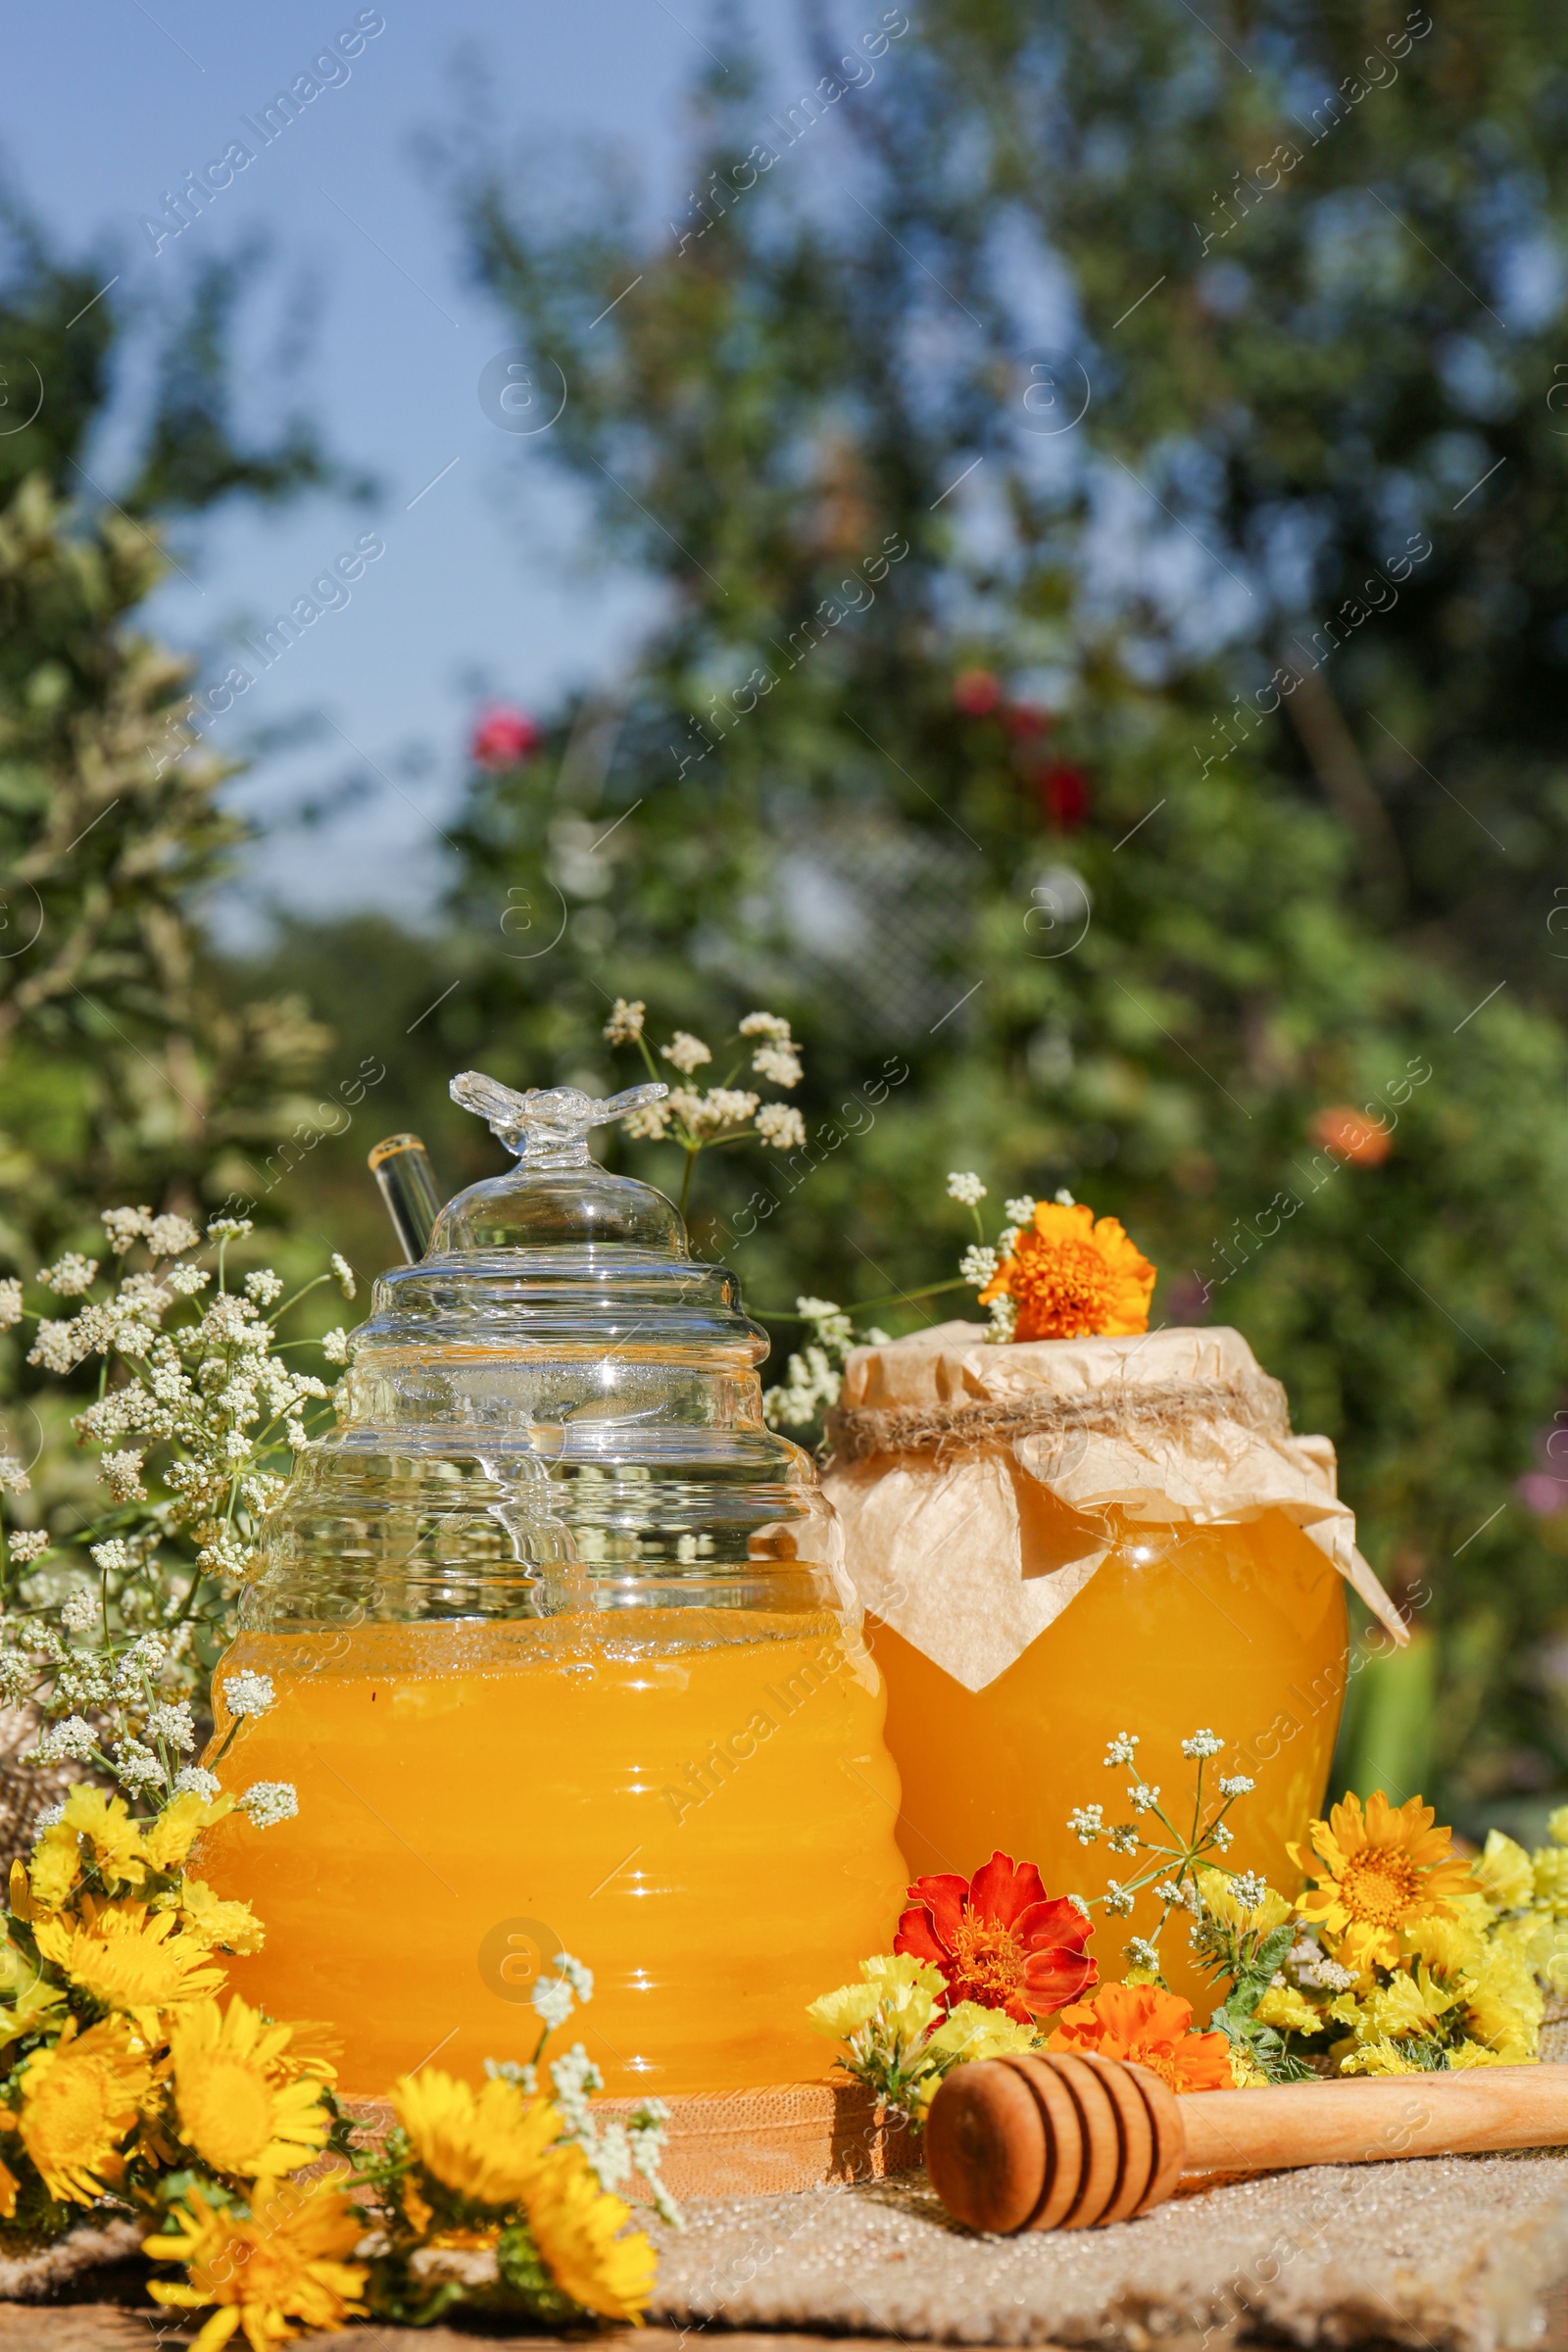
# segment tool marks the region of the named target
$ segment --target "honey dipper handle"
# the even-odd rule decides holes
[[[1178,2102],[1186,2144],[1183,2172],[1245,2171],[1568,2143],[1568,2067],[1548,2063],[1334,2081],[1183,2095]]]

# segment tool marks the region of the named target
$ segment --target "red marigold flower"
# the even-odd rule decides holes
[[[970,1881],[952,1873],[921,1877],[907,1890],[912,1905],[901,1916],[893,1949],[932,1962],[947,1980],[947,2005],[969,2001],[1004,2011],[1019,2023],[1054,2013],[1099,1982],[1097,1965],[1084,1949],[1093,1925],[1068,1899],[1049,1896],[1034,1863],[1018,1864],[998,1850]]]
[[[531,717],[515,707],[496,704],[484,711],[473,729],[469,746],[470,756],[476,764],[495,771],[503,771],[518,764],[536,750],[541,740],[540,731]]]
[[[1002,685],[995,672],[979,667],[963,670],[953,680],[952,697],[954,706],[961,714],[971,717],[984,717],[995,712],[1002,699]]]

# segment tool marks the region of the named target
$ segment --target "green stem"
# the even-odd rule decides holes
[[[699,1150],[699,1146],[682,1147],[686,1150],[686,1165],[681,1187],[678,1207],[683,1223],[687,1217],[688,1202]]]

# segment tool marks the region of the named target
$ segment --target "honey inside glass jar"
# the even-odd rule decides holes
[[[767,1348],[726,1269],[692,1261],[679,1216],[663,1196],[592,1163],[587,1129],[647,1098],[648,1088],[600,1105],[569,1089],[522,1098],[470,1075],[453,1088],[523,1158],[520,1171],[465,1193],[440,1213],[426,1255],[377,1282],[331,1436],[306,1452],[267,1534],[265,1567],[242,1600],[240,1634],[216,1674],[217,1749],[230,1727],[222,1686],[240,1668],[270,1679],[274,1704],[241,1722],[221,1771],[224,1785],[292,1784],[299,1814],[262,1831],[235,1814],[204,1838],[195,1868],[250,1898],[268,1933],[263,1951],[231,1963],[235,1987],[275,2015],[323,2019],[341,2042],[341,2088],[371,2096],[427,2060],[477,2081],[486,2059],[529,2059],[540,2030],[529,1996],[561,1950],[594,1972],[594,1997],[571,2022],[612,2092],[723,2091],[822,2076],[827,2054],[805,2006],[886,1940],[906,1876],[894,1838],[899,1788],[882,1737],[885,1698],[839,1558],[839,1536],[807,1455],[763,1425],[758,1366]]]
[[[1109,1876],[1129,1881],[1148,1857],[1112,1855],[1102,1838],[1087,1849],[1067,1826],[1072,1810],[1098,1801],[1108,1825],[1133,1818],[1125,1793],[1130,1777],[1158,1788],[1173,1826],[1185,1835],[1191,1822],[1196,1769],[1180,1745],[1197,1729],[1214,1729],[1227,1746],[1204,1770],[1207,1791],[1221,1772],[1253,1778],[1256,1787],[1228,1810],[1236,1840],[1222,1860],[1290,1892],[1300,1877],[1286,1850],[1323,1800],[1348,1667],[1345,1580],[1296,1526],[1276,1511],[1245,1524],[1162,1527],[1110,1515],[1111,1549],[1089,1582],[1012,1665],[980,1691],[970,1691],[888,1626],[869,1621],[866,1634],[888,1686],[887,1739],[904,1788],[898,1840],[913,1875],[956,1870],[967,1875],[996,1847],[1037,1862],[1051,1891],[1101,1894]],[[1103,1979],[1120,1978],[1128,1937],[1152,1935],[1161,1906],[1145,1890],[1125,1920],[1095,1906],[1095,1950]],[[1174,1912],[1160,1940],[1162,1974],[1205,2021],[1213,1995],[1188,1956],[1185,1915]],[[1103,1766],[1109,1740],[1127,1731],[1139,1735],[1136,1774]],[[1166,1838],[1155,1818],[1139,1822],[1150,1838]]]

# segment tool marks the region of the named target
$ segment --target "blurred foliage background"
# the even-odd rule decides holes
[[[693,1232],[776,1317],[775,1377],[800,1291],[853,1302],[945,1278],[967,1235],[945,1172],[977,1167],[994,1199],[1062,1186],[1122,1219],[1161,1270],[1154,1319],[1235,1323],[1289,1388],[1297,1426],[1332,1436],[1367,1553],[1416,1628],[1411,1649],[1356,1675],[1342,1748],[1348,1778],[1525,1830],[1568,1789],[1568,345],[1562,341],[1568,24],[1545,7],[1243,4],[1218,34],[1176,0],[929,0],[918,22],[803,13],[821,77],[758,145],[761,83],[733,70],[695,89],[691,198],[653,238],[589,170],[564,193],[518,155],[450,139],[440,188],[477,282],[565,407],[543,447],[593,498],[603,540],[662,585],[662,619],[615,686],[476,739],[442,925],[416,936],[377,916],[283,930],[264,957],[225,961],[203,935],[202,894],[234,844],[220,770],[180,721],[186,665],[138,634],[135,612],[162,566],[223,499],[287,497],[333,466],[302,423],[266,449],[236,446],[223,394],[230,281],[216,273],[163,354],[158,411],[129,492],[111,508],[79,473],[81,438],[112,387],[118,315],[107,301],[68,353],[75,403],[0,441],[0,795],[14,936],[0,964],[0,1250],[9,1265],[73,1240],[108,1198],[216,1205],[232,1192],[373,1266],[387,1250],[363,1152],[378,1133],[417,1126],[452,1187],[496,1167],[493,1143],[444,1099],[452,1070],[606,1089],[639,1074],[599,1034],[614,996],[716,1041],[758,1004],[788,1013],[806,1052],[806,1149],[705,1159]],[[0,340],[67,374],[63,328],[95,280],[12,219]],[[404,1045],[348,1133],[326,1111],[390,1033]],[[674,1149],[611,1142],[607,1152],[674,1187]],[[839,127],[832,173],[815,168],[827,112]]]

